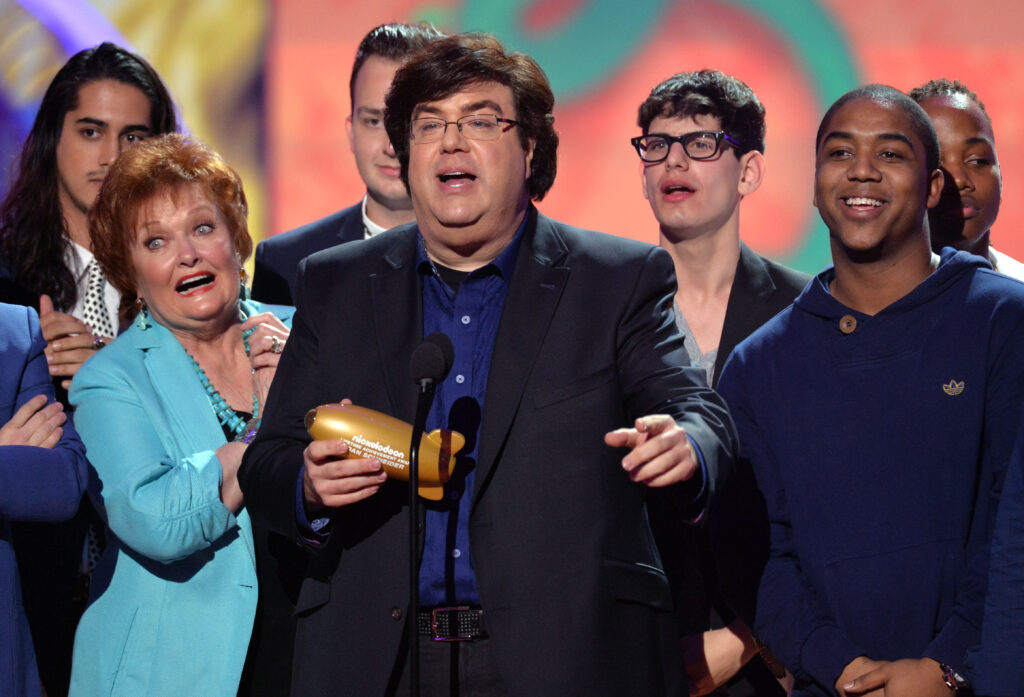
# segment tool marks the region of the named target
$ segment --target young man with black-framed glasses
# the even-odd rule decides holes
[[[692,362],[704,368],[712,387],[733,347],[793,301],[810,277],[757,255],[739,239],[740,203],[758,189],[765,175],[765,111],[754,92],[740,80],[712,69],[674,75],[655,87],[639,109],[638,122],[643,134],[630,140],[641,159],[641,186],[660,227],[660,243],[673,258],[678,285],[675,297],[675,315]],[[753,635],[737,614],[743,605],[752,605],[753,591],[768,547],[755,548],[742,538],[726,544],[727,531],[743,528],[742,505],[718,517],[724,540],[712,553],[707,527],[695,528],[674,520],[655,520],[654,530],[673,585],[689,677],[705,693],[716,688],[729,695],[782,695],[782,687],[759,658]]]

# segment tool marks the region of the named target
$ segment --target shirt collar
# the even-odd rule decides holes
[[[80,283],[86,273],[88,266],[94,258],[93,253],[73,240],[68,238],[69,245],[65,249],[65,264],[72,273],[75,279],[76,284]]]
[[[363,200],[361,209],[361,213],[364,231],[364,239],[368,239],[388,229],[377,224],[369,218],[366,211],[366,207],[368,195],[366,195]]]
[[[470,273],[477,274],[487,268],[492,267],[496,270],[497,274],[508,281],[511,277],[524,233],[527,221],[531,215],[527,211],[512,240],[499,254],[493,261]],[[418,234],[417,259],[417,267],[421,273],[438,276],[434,263],[427,254],[422,234]]]

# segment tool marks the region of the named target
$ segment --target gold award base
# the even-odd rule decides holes
[[[412,436],[412,425],[401,420],[378,411],[354,405],[337,403],[319,406],[309,411],[305,418],[305,427],[314,440],[341,439],[349,446],[346,458],[375,458],[380,460],[388,478],[409,481],[409,452]],[[454,455],[465,446],[465,437],[458,432],[437,429],[421,436],[418,463],[418,493],[423,498],[436,501],[443,497],[444,485],[450,478],[455,466]]]

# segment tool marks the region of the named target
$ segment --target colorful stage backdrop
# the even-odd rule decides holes
[[[547,214],[581,226],[654,242],[658,232],[640,190],[637,160],[627,140],[636,133],[636,109],[653,84],[678,71],[714,66],[751,84],[767,108],[767,182],[744,205],[741,229],[746,240],[760,251],[808,271],[818,271],[828,260],[827,236],[811,204],[814,133],[823,110],[838,95],[864,82],[884,82],[905,90],[939,75],[962,80],[978,92],[993,118],[1004,180],[1003,207],[992,237],[996,245],[1013,256],[1024,257],[1024,200],[1018,195],[1024,176],[1024,100],[1015,86],[1024,83],[1024,40],[1019,33],[1024,7],[1016,0],[967,4],[945,0],[857,0],[602,0],[378,0],[374,3],[321,0],[217,0],[18,0],[0,0],[0,154],[6,167],[17,152],[47,82],[70,53],[109,38],[145,54],[166,79],[188,129],[217,148],[242,174],[252,203],[252,232],[257,239],[308,222],[354,202],[363,192],[345,140],[349,71],[358,41],[373,25],[392,20],[429,20],[448,31],[485,30],[535,57],[548,73],[556,93],[556,124],[562,139],[557,182],[540,207]]]

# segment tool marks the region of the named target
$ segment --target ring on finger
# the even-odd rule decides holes
[[[98,350],[104,347],[107,343],[104,337],[94,333],[94,338],[92,346],[93,349]]]
[[[283,349],[283,343],[276,335],[271,337],[271,352],[275,354],[280,354]]]

